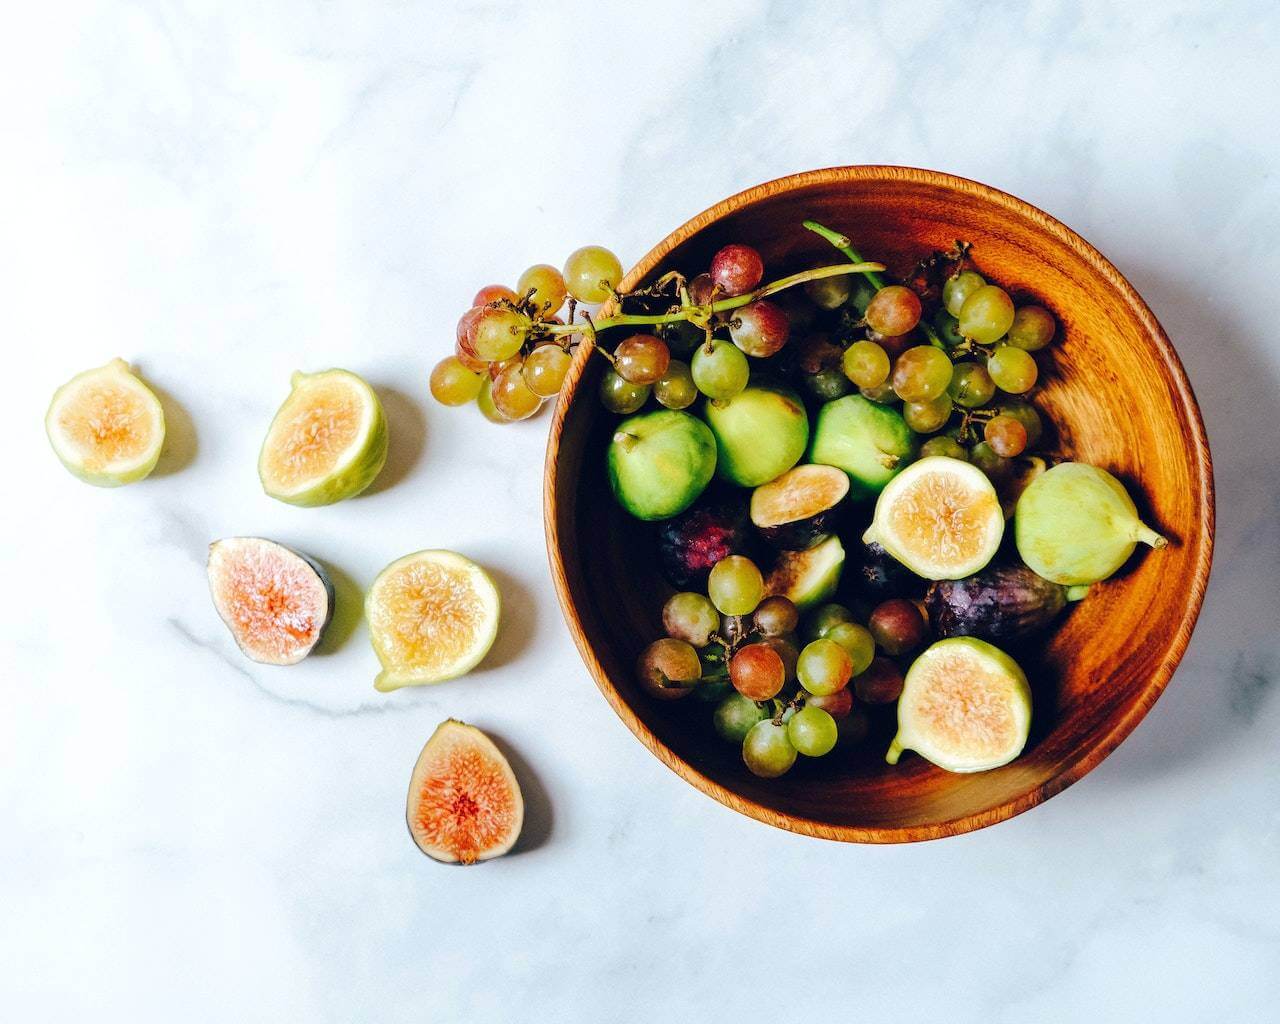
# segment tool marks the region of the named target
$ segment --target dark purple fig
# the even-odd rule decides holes
[[[926,581],[917,576],[895,559],[880,544],[858,542],[855,546],[856,565],[852,578],[856,591],[869,600],[876,602],[895,597],[917,597],[923,592]]]
[[[749,519],[744,505],[732,501],[697,506],[661,524],[658,543],[661,570],[671,584],[682,590],[704,587],[711,568],[728,555],[747,553],[750,545]]]
[[[775,547],[790,550],[805,550],[819,543],[834,530],[837,517],[850,488],[848,476],[840,469],[826,465],[807,464],[793,468],[770,482],[756,487],[750,500],[750,518],[764,539]]]
[[[1027,637],[1042,629],[1058,615],[1068,603],[1083,597],[1087,588],[1063,586],[1040,577],[1025,565],[1013,564],[989,568],[963,580],[934,582],[928,589],[925,602],[934,632],[940,637],[973,636],[992,642],[1007,642]]]

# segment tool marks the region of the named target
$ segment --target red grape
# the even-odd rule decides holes
[[[854,691],[858,699],[868,704],[886,704],[898,699],[903,690],[903,677],[901,671],[889,658],[877,657],[865,671],[853,680]]]
[[[721,295],[730,297],[744,294],[757,287],[763,278],[764,266],[760,255],[754,248],[739,244],[730,244],[719,250],[711,260],[710,275]]]
[[[875,608],[868,621],[868,627],[877,644],[888,654],[898,655],[914,649],[924,640],[927,627],[923,616],[914,602],[901,598],[895,598],[884,602]]]
[[[781,690],[785,680],[785,669],[781,656],[771,647],[758,642],[743,647],[731,658],[729,665],[730,678],[734,688],[750,699],[760,701],[771,699]]]
[[[877,332],[886,335],[903,335],[913,330],[921,318],[922,306],[919,297],[910,289],[900,285],[889,285],[879,290],[868,305],[864,318],[868,326]]]
[[[747,354],[756,357],[769,357],[784,346],[788,339],[790,326],[786,313],[774,303],[764,300],[760,300],[736,310],[730,323],[730,332],[733,342]]]

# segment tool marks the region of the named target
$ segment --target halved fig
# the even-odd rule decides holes
[[[358,495],[372,483],[385,464],[388,450],[388,428],[383,408],[374,390],[358,375],[339,368],[311,374],[294,373],[290,392],[271,423],[259,456],[259,476],[265,492],[273,498],[293,505],[309,507],[329,504]]]
[[[261,664],[284,666],[298,663],[317,646],[332,616],[336,592],[323,570],[312,559],[273,541],[254,537],[233,537],[214,542],[210,547],[207,569],[214,606],[244,655]]]
[[[984,569],[999,548],[1004,530],[1004,517],[995,489],[985,473],[971,463],[944,456],[930,456],[913,463],[891,480],[877,499],[873,522],[862,538],[866,544],[877,543],[915,574],[929,580],[960,579]]]
[[[158,461],[166,431],[162,406],[153,392],[136,376],[124,360],[117,358],[102,366],[80,373],[56,391],[46,414],[46,432],[56,455],[67,469],[82,480],[96,486],[113,487],[141,480],[151,473]]]
[[[850,489],[849,479],[843,470],[831,466],[810,464],[795,467],[768,483],[758,486],[751,495],[750,518],[765,540],[777,547],[792,550],[803,550],[813,547],[833,532],[838,511]]]
[[[515,843],[523,825],[524,805],[520,788],[509,763],[489,737],[475,727],[450,718],[438,726],[423,748],[412,771],[407,803],[407,822],[412,839],[421,851],[439,862],[470,864],[507,854]]]
[[[845,559],[845,551],[838,537],[831,536],[814,547],[803,551],[783,551],[765,580],[765,597],[779,595],[789,598],[801,611],[829,600],[835,595]]]
[[[1012,658],[991,644],[973,637],[957,637],[938,641],[925,650],[909,668],[898,704],[898,732],[885,758],[889,764],[896,764],[903,750],[912,749],[946,771],[962,773],[985,771],[1009,763],[1023,750],[1030,728],[1032,695],[1024,672]]]
[[[381,691],[440,682],[467,673],[481,661],[496,639],[500,614],[500,597],[495,583],[480,566],[458,553],[442,550],[427,550],[408,555],[390,564],[377,577],[366,595],[365,608],[372,644],[383,668],[373,684]]]

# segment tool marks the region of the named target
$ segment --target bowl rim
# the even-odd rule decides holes
[[[1017,797],[985,811],[931,824],[875,827],[835,826],[802,816],[781,813],[737,793],[708,777],[661,741],[618,694],[576,618],[558,525],[558,462],[564,425],[593,347],[587,340],[578,349],[555,407],[546,449],[543,509],[546,546],[558,602],[576,646],[598,689],[624,724],[668,768],[719,803],[759,821],[791,832],[837,841],[879,844],[917,842],[970,832],[1009,819],[1053,797],[1095,768],[1130,734],[1163,693],[1184,654],[1203,603],[1211,568],[1215,527],[1215,500],[1212,461],[1202,415],[1184,368],[1166,332],[1139,293],[1101,252],[1068,226],[1028,202],[986,184],[944,172],[908,166],[874,164],[827,167],[788,175],[747,188],[710,206],[668,234],[630,269],[618,287],[628,291],[652,271],[677,247],[723,217],[778,194],[806,186],[896,180],[972,193],[1030,220],[1092,265],[1132,308],[1153,340],[1190,422],[1195,474],[1201,486],[1200,516],[1203,528],[1195,539],[1198,550],[1184,613],[1172,630],[1172,640],[1139,697],[1087,750],[1044,782]]]

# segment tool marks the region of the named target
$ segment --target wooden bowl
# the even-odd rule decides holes
[[[684,779],[731,808],[778,827],[823,838],[876,843],[917,841],[961,833],[1002,821],[1049,798],[1091,770],[1127,736],[1163,691],[1188,643],[1209,576],[1214,518],[1211,460],[1203,425],[1187,376],[1160,324],[1130,284],[1101,254],[1067,227],[1027,203],[984,185],[937,172],[897,167],[859,166],[808,172],[760,185],[721,202],[668,235],[625,277],[624,291],[671,269],[697,274],[720,246],[737,240],[759,248],[771,278],[820,262],[837,262],[840,255],[800,224],[810,217],[847,234],[862,254],[903,275],[922,255],[967,240],[981,269],[1022,301],[1033,297],[1055,313],[1061,330],[1051,349],[1040,353],[1042,388],[1035,400],[1058,432],[1054,453],[1108,468],[1128,485],[1147,521],[1171,540],[1168,549],[1144,552],[1072,610],[1026,666],[1035,701],[1031,738],[1022,756],[1004,768],[972,775],[949,774],[910,753],[894,768],[882,761],[894,724],[890,708],[873,721],[872,735],[854,753],[800,762],[782,779],[762,780],[747,772],[738,749],[714,735],[707,704],[654,701],[637,688],[632,672],[638,651],[662,634],[660,608],[671,590],[655,570],[654,528],[631,519],[614,503],[606,477],[604,452],[615,418],[602,408],[595,393],[606,362],[580,348],[556,410],[548,447],[544,512],[552,575],[571,632],[596,683],[620,718],[653,753]]]

